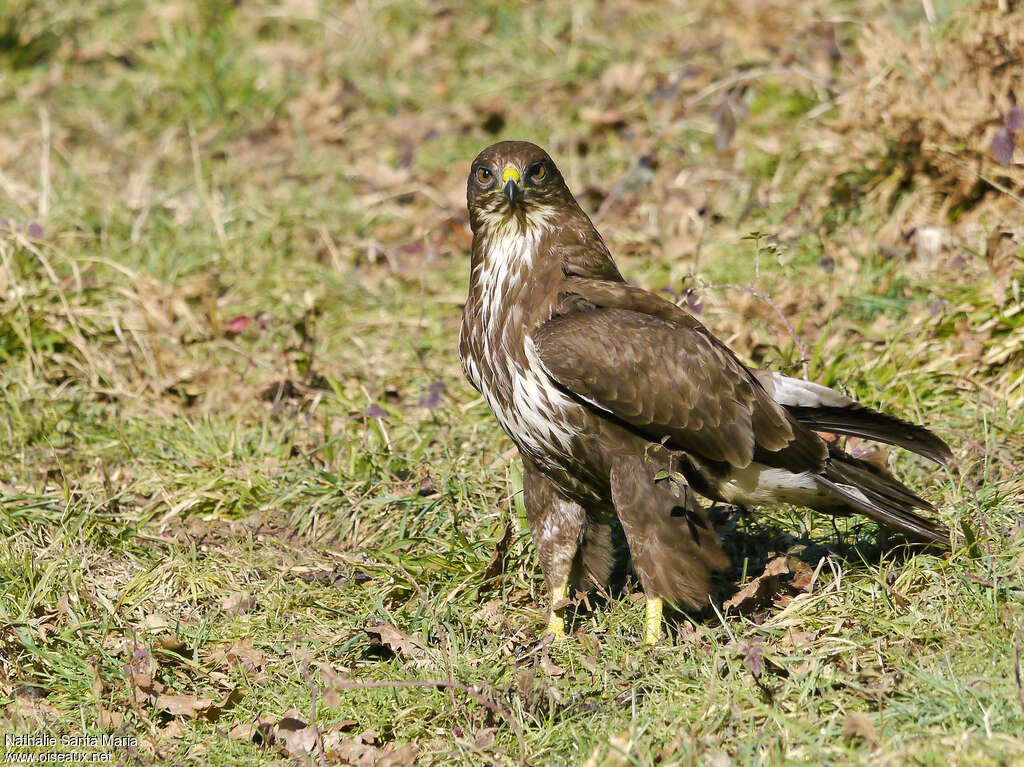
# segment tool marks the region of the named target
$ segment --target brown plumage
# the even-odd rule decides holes
[[[764,371],[752,372],[696,319],[672,303],[624,281],[598,232],[571,194],[554,163],[541,148],[526,142],[500,142],[483,151],[472,164],[467,191],[473,242],[470,285],[460,337],[460,353],[467,376],[484,397],[523,457],[526,511],[544,575],[556,604],[570,588],[615,587],[632,566],[649,598],[648,641],[656,640],[662,597],[679,606],[698,607],[708,602],[711,572],[729,566],[717,535],[693,492],[714,500],[745,505],[786,502],[838,514],[858,512],[923,542],[945,544],[948,535],[941,525],[918,512],[934,511],[928,503],[885,473],[826,444],[813,430],[855,435],[902,446],[943,463],[951,457],[947,446],[928,430],[866,408],[826,387]],[[562,619],[555,613],[549,628],[559,633]]]

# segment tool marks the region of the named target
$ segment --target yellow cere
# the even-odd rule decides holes
[[[503,170],[501,178],[503,184],[507,183],[510,179],[519,185],[520,181],[520,175],[518,170],[514,166],[510,165]]]

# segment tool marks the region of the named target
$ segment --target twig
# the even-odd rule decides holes
[[[804,379],[809,381],[809,368],[806,348],[799,338],[791,324],[777,304],[767,295],[751,287],[732,284],[715,283],[704,286],[710,289],[733,289],[749,293],[768,304],[774,309],[789,333],[800,353]]]
[[[511,725],[516,735],[520,751],[520,765],[526,765],[526,754],[524,737],[518,720],[507,710],[499,704],[485,697],[474,687],[444,680],[423,680],[421,681],[369,681],[365,682],[349,681],[338,681],[334,686],[341,689],[403,688],[418,688],[441,687],[461,691],[471,696],[481,705],[501,717]]]

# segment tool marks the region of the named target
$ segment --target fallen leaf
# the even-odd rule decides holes
[[[769,562],[763,573],[749,583],[732,597],[722,604],[725,609],[733,608],[746,609],[770,600],[778,594],[778,576],[786,574],[790,572],[786,556],[779,556]]]
[[[740,649],[743,654],[743,664],[751,673],[754,679],[759,679],[764,669],[764,650],[761,637],[755,636],[749,640],[749,642]]]
[[[861,712],[856,712],[849,715],[846,719],[843,726],[843,735],[848,739],[860,738],[871,743],[875,743],[877,737],[875,728],[870,718],[865,714]]]
[[[549,644],[544,644],[540,658],[540,665],[545,674],[553,678],[559,678],[565,674],[565,670],[556,664],[550,659],[549,650]]]
[[[495,545],[495,549],[482,577],[483,583],[480,588],[481,591],[489,590],[497,585],[496,578],[504,573],[507,563],[507,553],[514,536],[514,532],[512,524],[507,524],[499,540]]]
[[[311,754],[316,750],[320,736],[316,726],[307,724],[297,710],[293,709],[284,715],[271,731],[271,742],[282,747],[291,757],[299,757]]]
[[[599,744],[595,747],[590,756],[584,764],[584,767],[627,767],[634,762],[630,755],[633,749],[634,744],[629,730],[624,730],[618,734],[610,737],[606,744]],[[603,752],[604,758],[600,759]]]
[[[98,718],[97,725],[100,729],[107,730],[115,729],[121,726],[125,716],[120,712],[109,710],[105,708],[100,708]]]
[[[1013,233],[996,229],[988,238],[986,245],[986,260],[993,277],[991,292],[994,301],[1000,306],[1006,305],[1008,297],[1007,293],[1016,267],[1021,263]]]
[[[327,750],[325,737],[325,747],[331,762],[356,767],[411,767],[416,763],[417,747],[414,743],[407,743],[397,746],[388,743],[382,747],[375,745],[379,737],[377,733],[371,730],[356,736],[342,738],[332,744],[333,748]]]
[[[991,145],[991,151],[1001,165],[1005,166],[1009,166],[1013,164],[1013,160],[1015,145],[1015,131],[1011,130],[1004,124],[997,132],[993,138]]]
[[[27,698],[19,696],[4,708],[5,717],[11,724],[11,731],[28,731],[47,726],[46,721],[60,718],[60,713],[43,698]]]
[[[247,591],[237,591],[223,598],[221,602],[221,609],[228,614],[238,614],[250,612],[256,607],[256,601]]]
[[[434,381],[426,387],[423,394],[419,397],[418,406],[430,409],[435,409],[441,406],[443,400],[442,395],[447,387],[442,381]]]
[[[209,698],[202,698],[189,694],[182,695],[178,694],[161,694],[156,696],[154,703],[155,707],[166,711],[174,716],[186,716],[192,718],[196,717],[199,712],[207,710],[214,702]]]
[[[482,622],[489,632],[498,632],[504,624],[505,617],[501,600],[497,599],[491,599],[485,603],[482,607],[472,614],[471,619],[475,622]]]
[[[184,733],[178,721],[179,720],[173,720],[164,727],[160,729],[160,732],[163,737],[175,739],[182,737]]]
[[[170,623],[164,616],[157,614],[150,614],[145,617],[141,623],[141,627],[152,632],[158,631],[169,627]]]
[[[364,630],[373,645],[382,647],[407,660],[411,660],[419,664],[425,664],[431,660],[431,653],[415,638],[402,632],[388,623],[379,623]]]
[[[209,657],[212,662],[240,668],[250,675],[262,671],[266,663],[266,656],[264,652],[254,647],[252,637],[245,637],[238,640],[226,648],[219,648],[210,653]]]
[[[253,320],[251,316],[241,315],[233,318],[226,323],[225,328],[228,334],[236,335],[241,333],[249,327]]]
[[[789,583],[790,588],[799,592],[807,592],[812,587],[814,576],[814,571],[807,563],[795,558],[791,566],[793,573],[793,577]]]
[[[386,410],[376,403],[372,403],[363,411],[363,415],[369,418],[377,419],[386,417],[388,414]]]

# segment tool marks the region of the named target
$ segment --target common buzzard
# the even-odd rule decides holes
[[[557,167],[542,149],[528,142],[499,142],[480,153],[471,166],[466,193],[473,237],[470,286],[460,334],[460,354],[465,372],[521,453],[527,516],[553,605],[547,629],[559,636],[565,631],[560,606],[571,588],[613,588],[633,568],[647,597],[646,642],[658,642],[663,599],[676,606],[697,607],[708,604],[711,572],[729,566],[718,536],[693,492],[713,500],[748,507],[769,503],[790,503],[830,514],[857,512],[922,542],[947,546],[947,529],[922,514],[935,509],[899,481],[820,438],[816,431],[858,436],[901,446],[943,464],[952,457],[947,445],[928,430],[865,407],[822,385],[745,367],[732,352],[682,307],[624,281],[601,237],[567,187]]]

